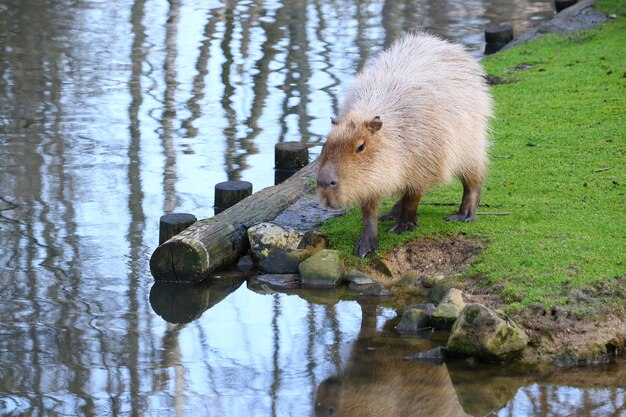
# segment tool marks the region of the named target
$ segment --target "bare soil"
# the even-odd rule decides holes
[[[597,297],[607,294],[599,290],[571,294],[570,303],[566,306],[547,309],[540,305],[536,305],[521,311],[511,318],[526,331],[530,339],[530,343],[523,353],[522,358],[528,362],[551,362],[560,366],[584,365],[606,363],[613,357],[623,355],[626,342],[626,312],[610,310],[606,307],[602,307]],[[438,238],[419,238],[404,246],[398,248],[388,254],[369,272],[384,285],[392,286],[398,283],[402,277],[416,277],[415,282],[404,288],[414,292],[427,291],[420,283],[420,278],[430,277],[443,278],[461,274],[480,253],[486,244],[475,240],[457,237]],[[489,288],[479,285],[476,279],[462,280],[466,301],[484,304],[490,308],[502,310],[504,304],[501,298]],[[395,287],[394,292],[402,293],[404,289]],[[622,278],[621,286],[626,287],[626,278]],[[404,299],[399,295],[394,302]]]

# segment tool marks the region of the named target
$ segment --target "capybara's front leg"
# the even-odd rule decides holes
[[[376,250],[378,245],[377,232],[378,221],[377,217],[378,205],[378,200],[374,201],[370,200],[361,203],[363,222],[363,228],[362,233],[355,247],[355,254],[362,258],[364,258],[368,253]]]
[[[477,212],[477,209],[479,205],[481,188],[475,186],[473,187],[464,183],[463,186],[464,190],[461,204],[458,212],[444,219],[448,221],[458,221],[467,222],[475,220]]]
[[[421,193],[414,190],[405,192],[401,200],[400,212],[397,218],[397,222],[389,231],[399,234],[407,232],[413,231],[417,225],[417,210],[421,197]]]

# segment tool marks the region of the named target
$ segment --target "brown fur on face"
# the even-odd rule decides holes
[[[354,115],[333,122],[334,126],[324,146],[320,160],[320,167],[318,177],[318,194],[323,204],[333,208],[340,208],[364,196],[358,191],[366,185],[370,168],[377,157],[377,150],[381,145],[381,132],[382,122],[378,115],[366,120],[358,115]]]

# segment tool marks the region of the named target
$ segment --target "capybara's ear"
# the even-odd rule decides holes
[[[331,119],[331,124],[333,125],[337,125],[338,121],[335,117],[334,117],[329,118]]]
[[[367,121],[367,126],[370,132],[373,133],[381,129],[382,127],[382,121],[379,116],[375,116],[373,119],[368,122]]]

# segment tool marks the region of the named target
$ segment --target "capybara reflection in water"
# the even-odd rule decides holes
[[[400,339],[389,338],[376,330],[376,305],[361,303],[362,311],[361,329],[353,345],[349,362],[342,373],[326,379],[317,387],[315,401],[315,417],[467,417],[460,403],[445,365],[438,365],[409,361],[404,357],[415,353],[415,346]]]
[[[357,200],[361,205],[363,217],[363,230],[354,251],[360,258],[377,249],[378,210],[382,197],[399,194],[400,199],[382,220],[397,220],[391,231],[399,233],[413,230],[417,224],[417,208],[423,194],[431,187],[458,177],[463,185],[463,198],[458,212],[445,219],[457,221],[470,221],[475,219],[487,163],[488,123],[492,113],[492,102],[481,66],[459,46],[427,34],[408,34],[397,41],[360,72],[346,93],[321,154],[317,183],[321,203],[337,209]]]

